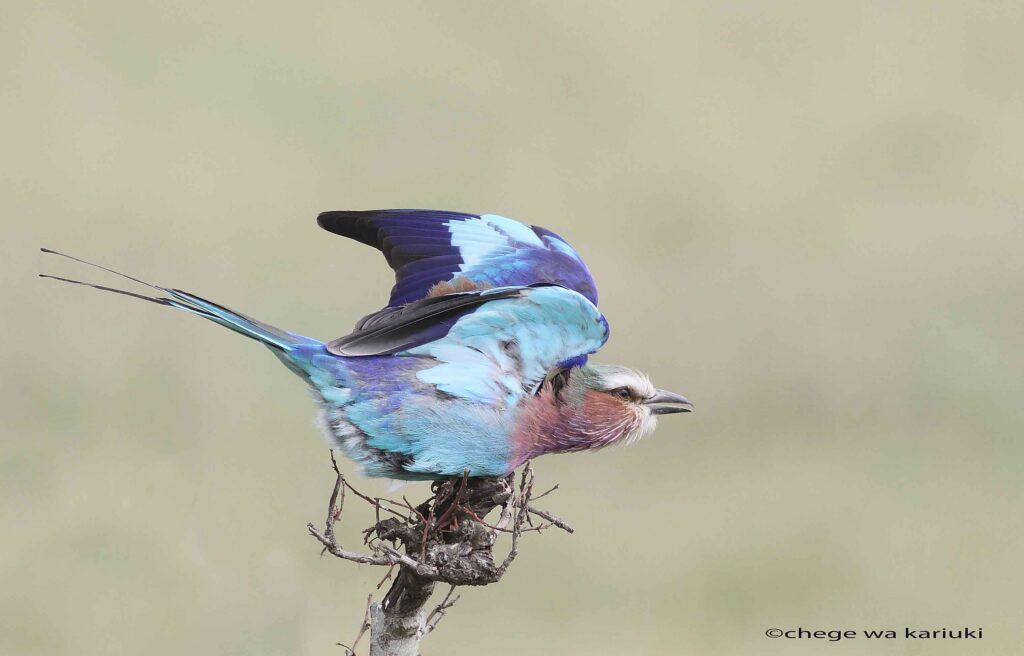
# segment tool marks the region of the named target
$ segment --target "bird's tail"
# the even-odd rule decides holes
[[[108,272],[162,293],[168,296],[151,296],[115,288],[47,274],[40,274],[40,277],[86,286],[176,308],[199,316],[219,324],[245,336],[260,342],[271,348],[280,357],[285,360],[290,352],[300,346],[320,344],[317,340],[291,333],[269,325],[192,294],[176,289],[161,287],[96,264],[46,248],[41,248],[42,252],[67,258]]]

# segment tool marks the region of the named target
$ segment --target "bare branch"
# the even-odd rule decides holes
[[[526,461],[521,475],[518,498],[514,504],[518,509],[514,520],[510,551],[498,569],[502,575],[518,555],[519,539],[523,531],[523,524],[529,521],[529,504],[533,483],[533,473],[530,461]]]
[[[376,586],[376,589],[379,590],[386,581],[391,580],[394,571],[395,565],[391,565],[385,575],[381,580]]]
[[[557,527],[571,534],[575,532],[574,528],[562,519],[546,511],[536,508],[532,506],[528,506],[528,513],[539,516],[549,522],[549,524]]]
[[[533,497],[533,500],[537,500],[546,496],[550,494],[559,489],[559,484],[555,484],[555,485],[546,491],[539,495]]]
[[[308,532],[321,543],[326,551],[337,557],[362,564],[381,565],[390,565],[394,564],[391,560],[387,558],[358,553],[345,550],[317,530],[314,525],[311,523],[307,525]]]
[[[346,481],[332,453],[331,459],[335,477],[323,531],[308,523],[307,530],[322,546],[323,552],[352,562],[389,568],[376,588],[391,580],[390,588],[380,603],[369,600],[363,625],[351,647],[345,646],[347,656],[354,656],[357,644],[366,631],[371,631],[370,656],[381,654],[417,654],[420,639],[432,631],[459,597],[453,593],[459,585],[486,585],[499,581],[518,554],[522,535],[527,532],[538,532],[553,526],[572,533],[572,526],[554,514],[531,506],[531,501],[558,490],[558,485],[533,498],[534,474],[529,462],[525,464],[517,482],[514,473],[501,478],[471,478],[467,469],[461,476],[435,481],[432,486],[432,497],[415,506],[404,496],[401,502],[363,494]],[[374,507],[375,524],[362,531],[368,554],[349,550],[338,543],[334,526],[340,520],[348,491]],[[450,585],[444,599],[428,614],[423,613],[436,581]],[[506,533],[511,535],[510,549],[500,565],[495,563],[493,551],[498,536]],[[493,525],[484,519],[494,508],[500,508],[500,515]],[[542,519],[543,523],[533,524],[532,515]]]
[[[336,475],[336,481],[330,497],[327,518],[325,522],[325,526],[324,537],[330,542],[334,543],[334,525],[339,518],[343,508],[344,500],[344,478],[337,465],[333,450],[330,452],[332,467]],[[340,494],[340,503],[339,500],[339,492]]]

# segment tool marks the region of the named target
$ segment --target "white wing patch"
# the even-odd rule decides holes
[[[543,247],[544,245],[539,236],[530,228],[519,222],[499,215],[491,214],[485,214],[480,216],[480,220],[484,222],[493,229],[511,237],[517,241],[536,247]]]
[[[480,264],[499,253],[513,251],[512,240],[536,247],[545,248],[544,244],[532,229],[516,221],[495,214],[485,214],[476,219],[456,220],[450,221],[446,224],[451,235],[451,244],[458,248],[463,261],[460,270],[465,271]]]

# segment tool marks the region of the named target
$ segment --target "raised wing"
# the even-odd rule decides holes
[[[607,322],[594,305],[579,293],[557,286],[544,286],[531,288],[520,288],[517,294],[484,302],[472,312],[459,318],[443,337],[398,353],[398,355],[429,356],[439,363],[418,372],[417,379],[453,396],[499,406],[513,406],[522,398],[533,394],[548,372],[555,367],[581,363],[606,342],[609,332]]]
[[[478,215],[441,211],[407,209],[403,210],[335,211],[320,213],[317,224],[330,232],[351,238],[381,250],[395,274],[396,281],[388,305],[394,307],[424,298],[433,289],[435,294],[484,287],[528,286],[543,283],[558,285],[578,292],[596,306],[598,293],[593,278],[580,257],[568,243],[553,232],[493,214]]]

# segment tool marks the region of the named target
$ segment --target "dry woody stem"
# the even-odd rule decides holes
[[[517,482],[514,472],[502,478],[472,478],[466,475],[432,483],[432,496],[415,507],[404,496],[401,502],[366,495],[354,489],[340,472],[332,452],[331,461],[336,477],[323,530],[310,523],[307,531],[324,547],[321,551],[352,562],[389,568],[377,589],[391,579],[390,589],[378,603],[369,597],[365,617],[351,646],[339,643],[349,656],[354,656],[364,633],[370,632],[369,656],[418,656],[420,639],[430,633],[458,600],[456,586],[481,586],[498,582],[516,557],[522,534],[554,527],[572,533],[572,526],[553,514],[532,506],[530,502],[557,489],[557,485],[541,495],[533,496],[534,475],[529,463],[524,466]],[[374,507],[375,523],[363,531],[365,552],[345,549],[336,539],[334,527],[341,517],[347,492]],[[429,614],[424,611],[437,582],[451,586],[442,601]],[[510,550],[498,565],[492,552],[500,534],[510,535]],[[487,515],[498,508],[499,514],[493,523],[488,522]]]

